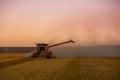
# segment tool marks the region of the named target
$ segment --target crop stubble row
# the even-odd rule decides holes
[[[58,80],[120,80],[120,67],[119,63],[120,59],[114,59],[98,58],[76,58],[78,59],[74,59],[65,69],[66,70],[61,71],[61,72],[57,78],[55,79]]]

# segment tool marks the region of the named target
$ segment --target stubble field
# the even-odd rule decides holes
[[[38,58],[34,59],[24,59],[22,56],[25,54],[23,53],[0,53],[0,80],[120,80],[120,57],[88,57],[70,58],[65,58],[47,59],[42,59]]]

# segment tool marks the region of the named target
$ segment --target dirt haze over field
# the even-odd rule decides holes
[[[65,41],[71,39],[75,40],[78,43],[75,45],[109,45],[107,44],[113,45],[120,44],[120,36],[119,38],[120,32],[120,1],[118,0],[43,0],[1,0],[0,3],[0,46],[34,46],[34,42],[38,42],[55,43]]]
[[[91,46],[87,47],[80,46],[76,47],[60,47],[54,48],[52,49],[54,54],[59,57],[76,57],[83,56],[88,57],[86,56],[91,57],[114,57],[112,56],[116,57],[120,57],[120,46]]]

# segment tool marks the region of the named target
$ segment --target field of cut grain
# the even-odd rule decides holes
[[[0,63],[0,80],[120,80],[120,58],[110,57],[88,57],[72,58],[68,58],[50,59],[38,59],[40,58],[34,59],[24,59],[20,56],[17,57],[22,59],[10,60],[12,61],[7,61]],[[7,60],[7,56],[10,54],[7,54],[6,58]],[[2,58],[1,55],[0,57]],[[18,55],[20,55],[19,53]]]
[[[17,60],[23,58],[23,56],[27,53],[0,53],[0,63],[8,62],[9,61]]]

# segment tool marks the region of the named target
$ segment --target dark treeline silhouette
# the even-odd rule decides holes
[[[35,50],[35,47],[0,47],[0,52],[30,52]]]

